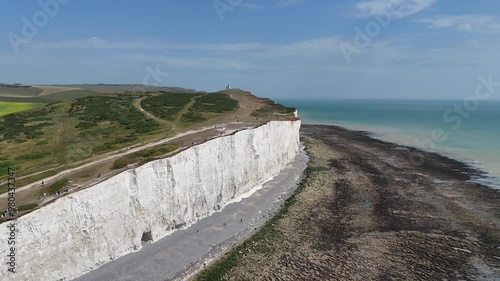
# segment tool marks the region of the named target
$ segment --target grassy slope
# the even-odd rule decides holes
[[[69,90],[71,91],[66,91],[54,93],[44,96],[42,97],[45,98],[50,99],[56,101],[63,101],[78,98],[89,96],[93,96],[101,94],[99,93],[94,91],[88,90]]]
[[[0,86],[0,95],[14,95],[22,97],[37,96],[41,93],[42,93],[42,90],[37,88],[31,87],[10,87]]]
[[[53,103],[56,101],[47,98],[45,97],[20,97],[18,96],[14,97],[10,97],[0,96],[0,102],[16,102],[35,103],[41,103],[45,104],[49,103]]]
[[[73,84],[71,85],[54,85],[52,86],[70,87],[81,88],[79,89],[93,91],[101,93],[115,93],[138,92],[157,92],[164,91],[178,93],[193,93],[197,91],[192,89],[187,89],[179,87],[167,87],[146,85],[130,84]]]
[[[103,116],[103,120],[95,122],[81,119],[97,118],[96,116],[85,112],[85,108],[80,112],[69,113],[73,106],[74,101],[68,101],[35,109],[27,112],[37,117],[26,117],[27,113],[4,116],[0,121],[0,145],[0,168],[10,163],[19,170],[18,177],[42,170],[58,167],[62,165],[70,166],[75,162],[109,151],[115,150],[146,139],[150,136],[152,132],[147,132],[132,137],[133,134],[137,134],[137,129],[147,127],[145,124],[157,124],[147,120],[142,114],[134,110],[132,105],[133,97],[127,100],[130,105],[129,109],[117,108],[122,114],[114,113],[116,116]],[[35,126],[39,126],[42,121],[37,119],[44,119],[49,124],[37,129],[41,133],[32,137],[25,134],[27,133],[36,133]],[[3,168],[0,172],[0,179],[5,179],[5,172]],[[112,110],[107,110],[104,103],[101,111],[113,113]],[[82,126],[86,122],[90,122],[90,127]],[[7,140],[5,135],[12,131]],[[129,117],[141,119],[128,120]],[[17,134],[22,129],[26,132]],[[6,120],[14,120],[7,124]],[[157,127],[158,132],[163,128]],[[116,100],[123,100],[117,96]]]
[[[63,86],[43,86],[21,87],[12,87],[0,86],[0,102],[25,103],[38,103],[45,104],[59,102],[87,96],[103,94],[103,93],[94,91],[77,89],[73,87]],[[4,114],[12,113],[17,111],[12,111]],[[1,108],[0,109],[0,115],[2,115]],[[16,106],[13,104],[9,106]],[[25,110],[30,108],[24,108]]]

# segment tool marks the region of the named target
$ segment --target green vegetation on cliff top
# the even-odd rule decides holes
[[[65,92],[72,96],[80,96],[75,99],[49,103],[44,106],[0,117],[0,178],[3,182],[0,192],[4,192],[7,167],[17,168],[17,177],[27,176],[33,180],[23,179],[19,182],[25,184],[39,179],[41,175],[52,174],[58,171],[78,166],[91,159],[99,158],[102,154],[175,135],[180,131],[235,121],[236,117],[240,114],[242,97],[250,98],[254,104],[252,111],[247,113],[249,120],[255,120],[257,116],[265,116],[269,120],[292,110],[279,108],[273,105],[266,99],[260,99],[246,92],[234,92],[230,94],[225,91],[216,93],[169,93],[165,92],[145,93],[102,94],[94,95],[86,90]],[[146,162],[159,155],[174,151],[179,145],[170,145],[151,148],[116,160],[113,168],[117,169],[133,163]],[[55,93],[61,100],[64,92]],[[30,94],[36,93],[32,88]]]

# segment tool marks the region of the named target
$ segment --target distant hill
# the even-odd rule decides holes
[[[0,83],[0,101],[7,102],[21,102],[48,103],[56,101],[63,101],[81,97],[96,95],[116,93],[118,94],[129,93],[163,92],[192,93],[198,92],[193,89],[187,89],[179,87],[172,87],[156,86],[136,84],[77,84],[65,85],[61,84],[47,85],[29,85]]]
[[[192,93],[197,91],[193,89],[188,89],[180,87],[154,86],[150,85],[134,84],[72,84],[70,85],[51,85],[49,86],[67,87],[71,87],[99,92],[106,93],[116,93],[139,92],[157,92],[162,91],[179,93],[180,92]]]

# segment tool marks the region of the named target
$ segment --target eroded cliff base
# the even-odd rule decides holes
[[[307,165],[308,157],[303,149],[287,167],[269,181],[240,201],[229,204],[223,209],[197,222],[186,229],[180,230],[152,244],[145,244],[140,251],[127,255],[105,265],[75,280],[76,281],[107,280],[111,281],[115,280],[120,281],[129,280],[133,281],[166,280],[183,280],[203,268],[215,257],[231,248],[257,229],[279,210],[283,203],[295,190],[303,172]]]
[[[500,193],[496,191],[466,180],[481,173],[460,162],[436,154],[421,152],[426,161],[418,167],[408,163],[409,153],[415,150],[370,138],[366,133],[350,131],[339,127],[304,125],[302,131],[311,159],[306,183],[293,201],[274,222],[199,276],[197,280],[500,280]]]

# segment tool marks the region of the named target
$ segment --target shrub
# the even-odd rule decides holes
[[[20,212],[25,211],[31,210],[36,208],[37,206],[38,208],[38,204],[34,203],[26,205],[25,205],[18,207],[18,209]]]
[[[62,179],[49,186],[46,190],[47,193],[50,194],[60,191],[61,189],[69,183],[69,179],[65,178]]]
[[[14,164],[13,162],[7,161],[0,161],[0,176],[9,174],[8,173],[8,168],[11,168],[15,169]]]
[[[76,128],[83,129],[87,129],[95,126],[97,125],[93,122],[83,121],[81,122],[80,122],[74,127]]]
[[[191,102],[192,98],[199,96],[200,94],[174,93],[165,93],[158,96],[149,97],[141,101],[141,106],[147,111],[158,117],[168,120],[175,120],[179,112],[187,105]]]
[[[100,122],[117,122],[126,129],[131,130],[137,133],[148,133],[156,130],[159,128],[159,124],[155,121],[146,117],[134,107],[133,102],[136,96],[130,95],[122,95],[120,96],[92,96],[79,98],[74,101],[70,110],[69,111],[70,116],[77,116],[82,121],[97,124]]]
[[[261,116],[280,115],[284,115],[293,114],[296,110],[296,108],[288,107],[285,106],[281,104],[275,102],[269,99],[265,99],[265,101],[266,105],[254,111],[251,115],[257,117]]]
[[[181,116],[181,120],[182,122],[195,123],[205,121],[206,119],[202,114],[195,112],[189,111],[187,112]]]
[[[179,144],[171,143],[136,152],[126,156],[120,158],[114,161],[112,169],[120,169],[125,167],[129,164],[139,163],[141,165],[148,162],[154,160],[154,157],[162,155],[174,151],[179,148]]]
[[[110,142],[107,142],[104,144],[105,146],[110,148],[114,146],[114,145],[123,144],[127,143],[132,142],[138,139],[137,137],[133,136],[126,136],[128,137],[119,138],[114,140]]]
[[[40,159],[52,155],[52,153],[47,151],[40,151],[36,152],[36,151],[31,153],[19,156],[20,157],[15,158],[15,160],[31,160]]]
[[[212,94],[207,94],[197,98],[195,104],[191,108],[192,111],[205,112],[219,113],[228,112],[232,111],[238,108],[238,101],[231,99],[228,94],[220,93],[210,93]]]
[[[48,111],[44,108],[42,109],[38,109],[6,115],[0,120],[0,133],[3,137],[2,141],[3,140],[10,140],[21,141],[26,140],[21,137],[23,136],[28,139],[36,138],[42,135],[42,128],[52,125],[52,123],[48,122],[44,122],[33,125],[25,125],[32,122],[48,121],[52,121],[52,119],[48,117]]]

